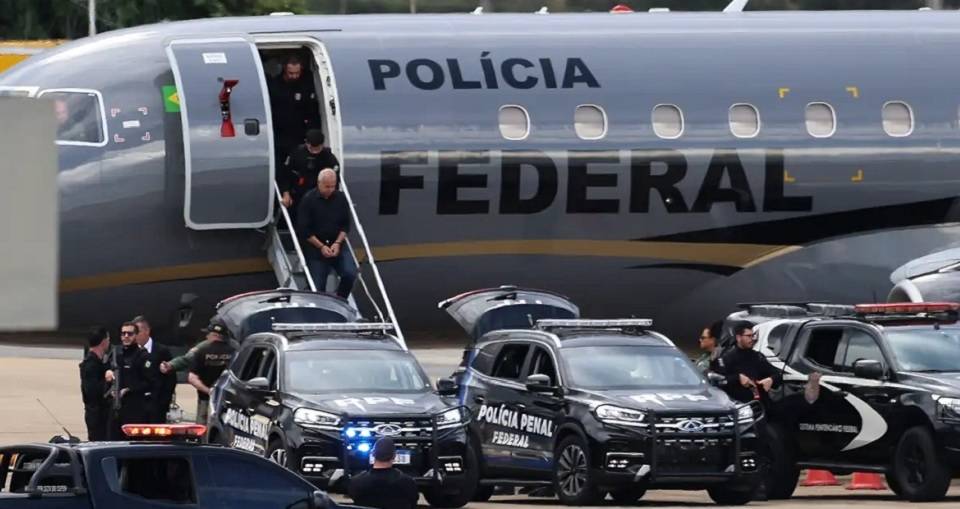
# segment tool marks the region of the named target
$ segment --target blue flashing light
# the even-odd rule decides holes
[[[371,447],[372,446],[368,443],[364,442],[365,443],[360,443],[357,447],[358,452],[366,453],[370,451]]]
[[[355,437],[357,433],[356,429],[352,428],[348,428],[346,431],[346,436],[350,438],[351,438]]]
[[[366,438],[371,437],[371,433],[369,429],[364,429],[360,431],[360,436]]]

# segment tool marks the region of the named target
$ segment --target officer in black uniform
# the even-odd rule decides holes
[[[228,340],[228,330],[223,322],[215,317],[204,331],[207,335],[206,341],[195,350],[188,374],[188,382],[197,389],[198,394],[197,415],[197,423],[206,424],[208,416],[209,402],[211,388],[219,377],[229,364],[235,351],[234,347]]]
[[[303,142],[308,128],[320,127],[319,104],[312,75],[308,73],[299,56],[291,55],[287,58],[282,74],[269,83],[269,88],[275,139],[276,162],[282,162],[296,146]]]
[[[121,327],[121,337],[122,347],[120,358],[116,360],[116,369],[119,369],[119,390],[120,406],[116,420],[116,425],[112,426],[115,439],[119,440],[123,437],[121,426],[127,424],[142,424],[150,422],[151,410],[149,403],[153,388],[157,385],[153,375],[152,364],[147,353],[139,345],[135,339],[139,329],[133,322],[126,322]],[[115,375],[111,369],[107,376],[107,380],[112,383]]]
[[[285,160],[278,174],[278,185],[283,195],[283,205],[289,208],[291,215],[295,212],[297,207],[291,206],[298,203],[304,194],[315,188],[320,171],[327,168],[339,170],[339,162],[329,147],[325,147],[325,137],[321,129],[309,129],[306,134],[305,143],[296,147]]]
[[[110,407],[107,397],[108,387],[106,380],[107,365],[104,360],[110,345],[109,332],[103,327],[98,327],[91,330],[88,336],[88,354],[80,365],[81,390],[84,407],[84,418],[87,428],[89,441],[102,441],[108,439],[108,422]]]
[[[370,471],[364,472],[351,479],[349,486],[349,493],[355,504],[378,509],[416,509],[419,496],[416,481],[393,466],[396,453],[395,442],[387,436],[377,439],[371,452],[374,462]]]
[[[730,397],[741,402],[749,402],[757,399],[767,408],[768,393],[779,381],[780,374],[759,351],[753,349],[756,338],[751,322],[741,321],[734,324],[734,331],[736,343],[735,347],[721,356],[717,363],[719,371],[725,375],[727,379],[726,390]]]

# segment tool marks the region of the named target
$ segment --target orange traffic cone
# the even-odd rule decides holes
[[[832,473],[826,470],[808,469],[806,478],[801,482],[801,486],[809,487],[814,486],[838,486],[840,484]]]
[[[880,474],[875,473],[855,472],[852,477],[852,482],[845,488],[848,490],[885,490],[886,488],[885,484]]]

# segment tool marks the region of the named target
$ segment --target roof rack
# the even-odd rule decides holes
[[[652,319],[539,319],[536,323],[536,327],[543,330],[561,328],[642,328],[651,327],[653,323]]]
[[[394,324],[382,322],[348,322],[346,323],[276,323],[272,324],[272,330],[276,332],[327,332],[331,331],[350,332],[371,332],[376,331],[385,332],[391,332],[396,330]]]

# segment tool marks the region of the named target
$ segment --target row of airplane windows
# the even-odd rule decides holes
[[[597,140],[605,137],[608,129],[608,119],[604,108],[593,104],[586,104],[576,107],[574,119],[575,132],[582,140]],[[886,134],[892,137],[907,137],[914,131],[914,116],[912,108],[904,101],[889,101],[882,106],[882,125]],[[651,123],[654,133],[661,139],[676,139],[682,136],[685,128],[683,112],[679,106],[672,104],[659,104],[654,107],[651,114]],[[816,138],[829,138],[835,134],[837,127],[837,116],[834,107],[825,102],[812,102],[805,107],[805,123],[808,134]],[[736,103],[729,108],[729,128],[732,135],[738,138],[753,138],[759,135],[761,130],[760,112],[755,106],[745,103]],[[530,115],[524,107],[519,105],[503,105],[499,111],[499,127],[502,137],[509,140],[524,140],[529,136],[531,127]]]

